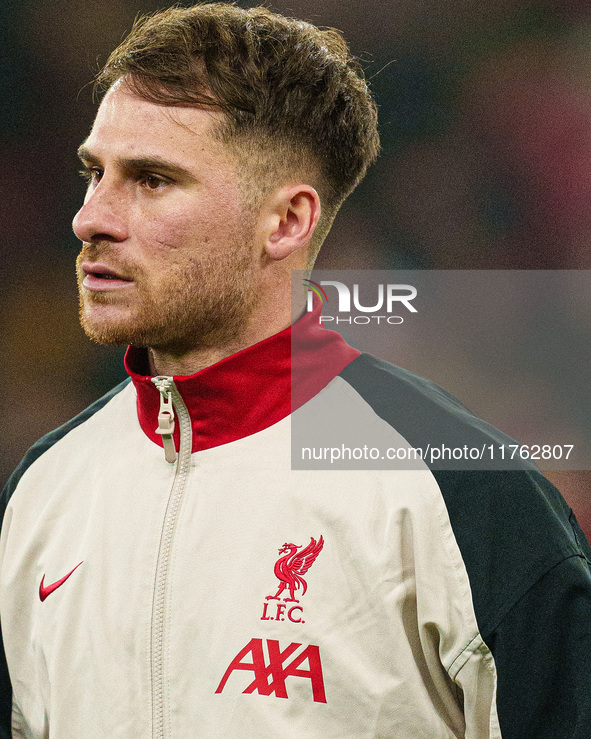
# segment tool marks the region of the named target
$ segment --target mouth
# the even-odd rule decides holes
[[[82,286],[91,291],[105,291],[125,288],[131,286],[134,282],[132,279],[118,273],[106,265],[99,263],[84,262],[80,265],[81,269],[85,276],[82,282]]]

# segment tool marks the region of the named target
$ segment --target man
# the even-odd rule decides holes
[[[260,10],[212,4],[168,10],[138,24],[109,60],[99,79],[106,91],[90,134],[79,150],[89,188],[73,227],[83,245],[77,264],[82,324],[90,338],[103,343],[130,343],[125,363],[131,379],[33,447],[3,492],[5,511],[1,536],[0,611],[7,666],[3,680],[2,736],[41,738],[234,737],[587,737],[590,717],[591,552],[563,499],[534,469],[501,472],[408,470],[296,471],[290,468],[290,414],[353,418],[388,442],[403,437],[415,445],[421,436],[502,438],[430,383],[361,353],[318,325],[317,312],[306,314],[303,288],[291,306],[290,272],[309,269],[340,204],[378,153],[375,106],[339,35]],[[297,342],[298,381],[291,397],[291,337]],[[290,328],[292,310],[302,317]]]

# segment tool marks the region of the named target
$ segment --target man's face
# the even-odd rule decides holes
[[[259,293],[257,280],[260,255],[256,248],[255,217],[241,206],[238,177],[230,157],[210,133],[218,115],[200,109],[159,106],[142,99],[116,84],[103,99],[91,132],[79,153],[90,178],[84,204],[73,220],[74,231],[84,244],[77,261],[81,322],[89,337],[101,343],[132,343],[180,354],[194,349],[217,346],[234,341],[246,327]]]

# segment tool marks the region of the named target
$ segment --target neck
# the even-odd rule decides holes
[[[164,348],[149,348],[149,357],[150,373],[154,375],[175,376],[188,376],[216,363],[285,329],[292,323],[292,317],[298,317],[304,310],[304,302],[297,302],[293,309],[289,306],[268,306],[264,309],[258,309],[251,317],[246,329],[234,340],[217,346],[196,348],[180,354],[168,351]]]
[[[288,326],[289,322],[276,326],[270,327],[268,331],[246,332],[234,341],[213,347],[198,348],[179,355],[165,350],[150,348],[149,355],[150,371],[152,375],[180,376],[191,375],[268,337],[282,330]]]

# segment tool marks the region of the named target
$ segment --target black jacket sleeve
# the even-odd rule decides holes
[[[493,654],[497,675],[497,710],[503,739],[591,739],[591,549],[572,512],[560,494],[537,470],[498,472],[436,472],[469,576],[475,612],[482,638]]]
[[[4,650],[2,639],[0,633],[0,739],[10,739],[11,737],[12,690]]]
[[[497,707],[503,739],[589,739],[591,733],[591,566],[584,556],[571,556],[555,566],[535,583],[502,620],[487,639],[495,660],[498,677]]]
[[[3,639],[1,631],[1,618],[0,621],[0,739],[10,739],[12,735],[11,728],[12,700],[12,690],[5,653]],[[0,494],[0,526],[4,518],[6,507],[12,491],[12,485],[10,480]]]

